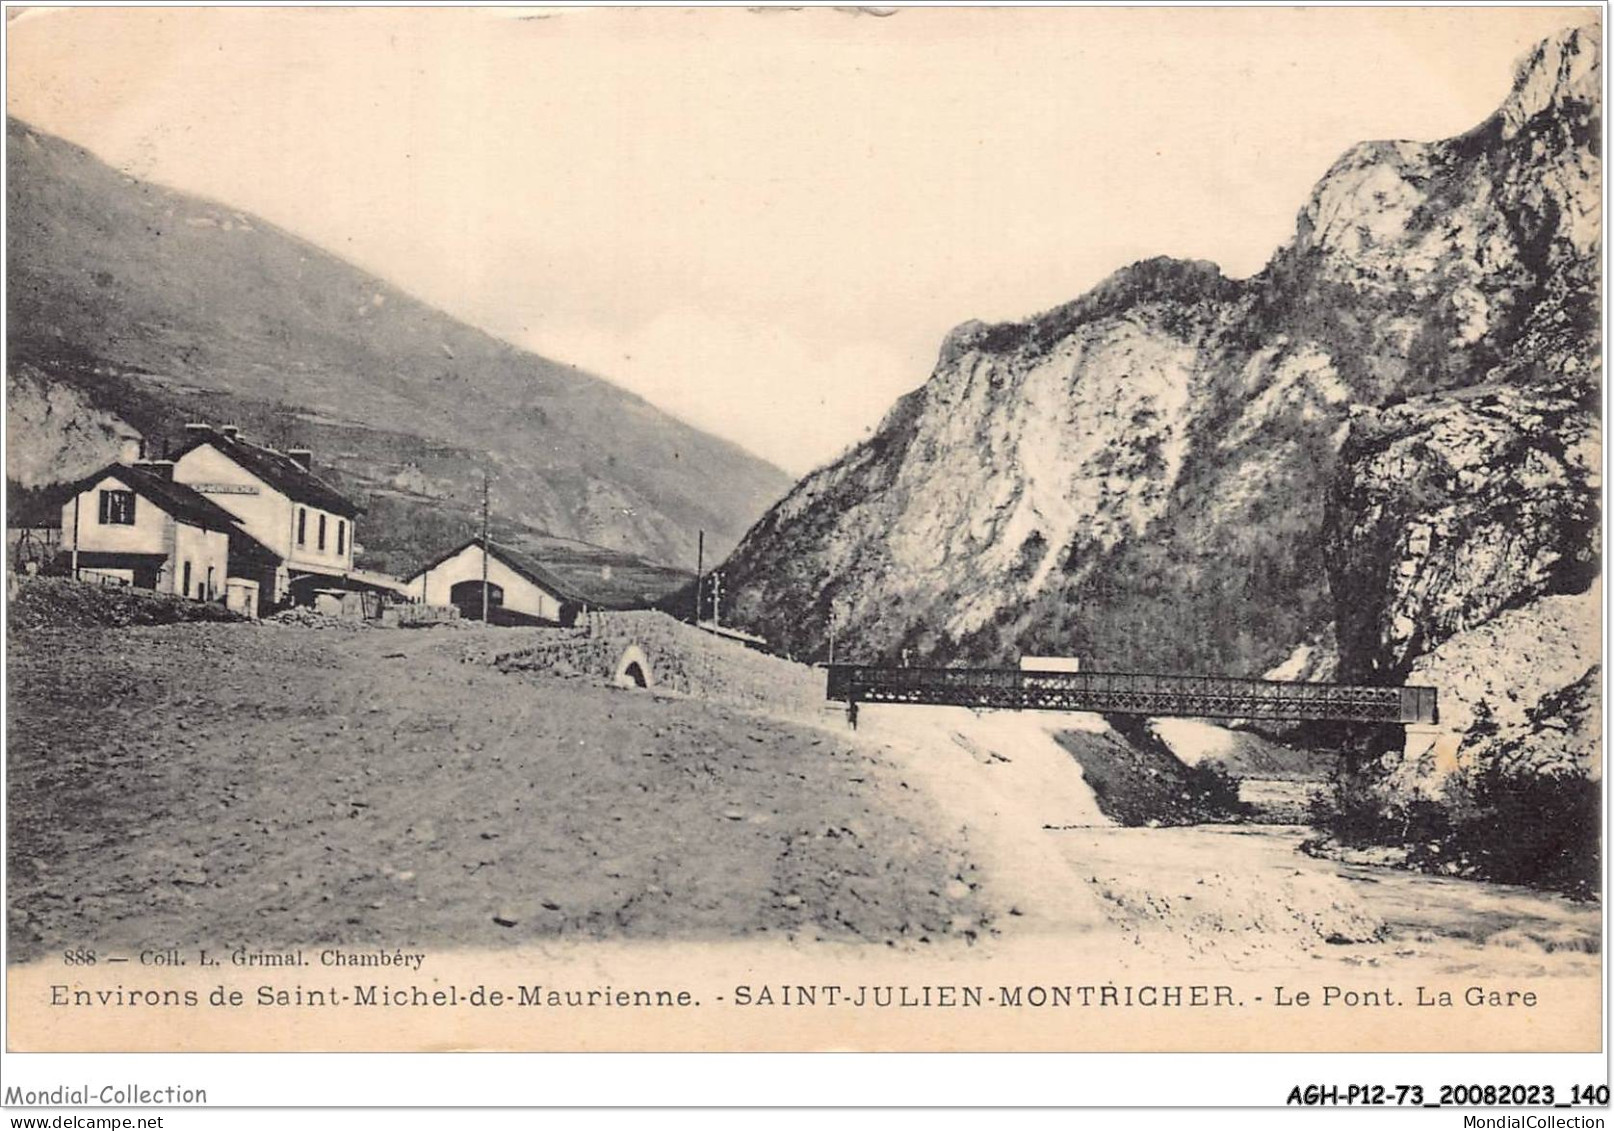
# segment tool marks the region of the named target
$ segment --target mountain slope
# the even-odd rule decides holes
[[[493,473],[496,510],[530,527],[680,563],[692,556],[697,528],[724,548],[789,484],[783,473],[732,445],[692,429],[606,381],[514,347],[444,315],[345,262],[255,217],[122,175],[79,148],[8,119],[10,378],[26,370],[35,390],[67,383],[100,410],[159,437],[175,435],[188,415],[254,427],[268,442],[313,447],[359,490],[403,491],[427,506],[472,506],[484,467]],[[13,428],[10,475],[30,484],[83,471],[78,447],[54,457],[62,436],[50,428]]]
[[[1251,280],[1226,280],[1213,265],[1157,259],[1129,266],[1077,301],[1021,323],[962,326],[947,338],[930,381],[898,402],[871,440],[801,482],[750,531],[725,568],[726,615],[800,655],[822,656],[833,614],[842,656],[1009,663],[1018,652],[1081,654],[1097,667],[1260,673],[1333,624],[1337,608],[1364,595],[1346,580],[1332,592],[1326,509],[1355,413],[1494,381],[1525,389],[1552,384],[1561,411],[1582,418],[1598,379],[1594,358],[1571,371],[1546,361],[1553,344],[1595,342],[1600,249],[1599,42],[1595,27],[1555,36],[1522,61],[1512,93],[1497,113],[1464,136],[1436,143],[1376,142],[1355,146],[1321,179],[1299,216],[1295,237]],[[1596,516],[1584,476],[1563,476],[1565,500],[1538,513],[1555,560],[1551,587],[1586,583]],[[1357,647],[1356,621],[1345,619],[1340,645]],[[1339,536],[1333,541],[1335,565],[1349,557]]]

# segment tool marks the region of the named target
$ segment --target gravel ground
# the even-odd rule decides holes
[[[204,602],[132,588],[99,585],[60,578],[10,575],[7,580],[8,624],[12,631],[27,631],[45,627],[158,625],[192,621],[235,622],[242,619],[216,602]]]
[[[186,624],[127,628],[33,629],[10,637],[9,660],[10,960],[25,961],[74,942],[107,946],[377,942],[502,947],[563,935],[587,938],[833,938],[912,946],[990,932],[993,921],[962,831],[940,819],[888,759],[827,729],[782,721],[731,703],[613,688],[534,672],[502,674],[488,658],[523,643],[519,631],[482,628],[329,632],[292,625]]]

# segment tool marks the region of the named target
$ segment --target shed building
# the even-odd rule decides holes
[[[484,565],[486,561],[488,621],[497,624],[573,624],[584,602],[546,568],[526,554],[493,541],[475,537],[430,563],[404,583],[412,599],[431,605],[455,606],[463,618],[482,619]]]

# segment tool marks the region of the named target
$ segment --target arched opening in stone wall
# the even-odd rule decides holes
[[[629,645],[618,660],[614,675],[614,681],[618,686],[634,688],[648,688],[654,684],[654,672],[648,658],[637,645]]]

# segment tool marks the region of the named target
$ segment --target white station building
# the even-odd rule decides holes
[[[231,514],[192,489],[170,479],[172,464],[153,462],[109,465],[74,485],[73,494],[63,505],[61,550],[75,576],[202,600],[225,598],[232,556],[250,557],[248,542]]]
[[[290,598],[300,604],[314,604],[319,596],[340,591],[402,590],[395,580],[353,568],[356,519],[362,509],[311,472],[312,452],[302,448],[283,452],[248,441],[234,428],[189,423],[186,442],[173,461],[173,478],[229,512],[252,540],[268,552],[254,563],[243,563],[241,574],[253,576],[260,584],[264,606],[278,605]]]

